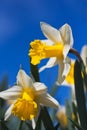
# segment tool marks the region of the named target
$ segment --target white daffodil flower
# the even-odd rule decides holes
[[[44,84],[39,82],[35,82],[33,83],[32,79],[26,74],[24,70],[19,70],[17,77],[17,85],[13,86],[13,87],[1,92],[0,93],[0,97],[7,100],[13,100],[12,104],[8,109],[5,114],[5,119],[6,121],[9,117],[9,116],[13,115],[19,117],[20,119],[25,121],[26,120],[31,120],[32,122],[32,127],[35,128],[35,119],[37,118],[40,111],[40,105],[48,106],[51,107],[58,108],[59,106],[58,102],[51,96],[47,93],[47,88]]]
[[[41,25],[41,29],[43,33],[46,37],[48,39],[44,40],[36,40],[30,43],[31,47],[30,52],[29,50],[29,55],[31,58],[31,62],[34,66],[35,65],[40,63],[40,60],[47,58],[50,58],[46,65],[40,68],[39,72],[42,72],[44,69],[53,67],[54,66],[58,64],[59,64],[58,77],[58,84],[61,84],[64,80],[70,69],[70,65],[71,61],[67,56],[68,53],[73,44],[73,39],[71,27],[67,24],[64,25],[58,30],[46,23],[42,22],[39,24]]]

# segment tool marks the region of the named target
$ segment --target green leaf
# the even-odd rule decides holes
[[[41,80],[39,78],[38,67],[37,65],[33,65],[30,63],[31,76],[33,77],[36,82],[39,82]]]
[[[82,76],[81,69],[81,65],[77,60],[75,63],[74,72],[75,86],[75,91],[77,103],[77,105],[79,116],[82,128],[82,130],[87,130],[87,117],[86,108],[86,104],[84,92],[84,88]]]
[[[46,108],[47,107],[42,107],[41,112],[41,118],[43,122],[46,129],[47,130],[55,130],[55,126],[54,128],[53,123],[52,121]]]
[[[9,130],[4,121],[2,120],[0,120],[0,130]]]
[[[0,130],[9,130],[6,124],[6,121],[4,121],[4,115],[5,111],[1,108],[0,113],[1,111],[0,116]]]
[[[40,113],[37,121],[35,130],[41,130],[41,111]]]
[[[72,110],[71,101],[70,103],[67,99],[66,101],[66,111],[67,119],[70,118],[71,120],[72,116]],[[68,129],[70,130],[74,130],[74,126],[70,120],[66,120],[68,121]]]
[[[0,92],[6,90],[7,88],[8,83],[7,78],[7,76],[5,75],[0,83]],[[0,98],[0,107],[4,107],[5,103],[5,100],[4,100]],[[0,111],[0,113],[1,113],[1,112]]]
[[[73,102],[72,101],[73,113],[75,117],[74,122],[78,124],[79,124],[79,120],[77,108],[76,104]]]
[[[78,130],[82,130],[82,129],[78,124],[68,117],[68,118],[74,126],[78,128]]]
[[[80,62],[82,69],[81,67],[83,74],[84,80],[86,88],[87,91],[87,78],[86,67],[83,62],[84,61]]]
[[[28,129],[29,130],[33,130],[33,129],[30,123],[26,121],[24,123],[27,125]],[[39,129],[38,128],[38,130],[39,130]]]
[[[1,82],[0,83],[0,91],[2,91],[6,89],[8,85],[8,79],[6,75],[5,74]]]
[[[20,120],[18,123],[17,130],[21,130],[22,129],[23,121]]]

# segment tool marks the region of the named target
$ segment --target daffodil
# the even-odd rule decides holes
[[[31,62],[34,66],[35,65],[39,64],[41,60],[46,58],[50,58],[46,65],[40,68],[39,72],[40,72],[47,68],[50,68],[58,64],[59,64],[58,77],[58,84],[61,84],[64,80],[70,69],[70,65],[71,61],[68,56],[67,57],[69,51],[73,44],[73,39],[71,27],[67,24],[64,25],[58,30],[46,23],[42,22],[39,24],[41,25],[41,29],[43,33],[46,37],[48,39],[44,40],[36,40],[30,43],[31,47],[30,52],[29,50],[29,55],[31,58]]]
[[[13,100],[12,104],[8,109],[5,114],[5,120],[6,120],[12,115],[16,116],[22,120],[24,121],[26,120],[30,120],[32,121],[32,125],[34,129],[35,127],[35,120],[38,116],[40,109],[40,105],[41,105],[57,108],[59,107],[59,105],[57,101],[57,100],[50,96],[47,92],[47,88],[44,84],[39,82],[35,82],[33,83],[32,79],[26,74],[24,70],[19,70],[17,77],[17,85],[13,86],[13,87],[1,92],[0,93],[0,97],[7,100]]]

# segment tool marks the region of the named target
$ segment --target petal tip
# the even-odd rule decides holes
[[[45,23],[41,21],[40,23],[40,27],[41,26]]]
[[[41,21],[40,24],[40,26],[42,30],[49,25],[49,24]]]
[[[71,28],[71,26],[67,23],[66,22],[63,26],[67,28]]]

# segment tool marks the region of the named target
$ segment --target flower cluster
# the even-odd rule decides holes
[[[57,100],[48,93],[47,86],[39,81],[37,81],[37,82],[32,79],[36,77],[31,78],[29,75],[28,76],[24,70],[20,69],[17,75],[16,80],[17,78],[16,84],[6,90],[0,92],[0,98],[7,100],[11,100],[11,104],[10,106],[5,113],[4,118],[5,122],[11,116],[15,116],[19,118],[19,119],[23,121],[29,120],[32,124],[32,128],[35,129],[37,121],[39,117],[41,109],[45,106],[46,107],[51,107],[56,109],[58,113],[54,115],[56,116],[58,121],[63,128],[66,128],[68,125],[67,112],[65,107],[61,107],[61,106]],[[39,69],[39,73],[40,73],[46,69],[53,67],[58,64],[58,77],[56,82],[57,86],[60,85],[72,86],[73,99],[76,101],[75,94],[75,84],[76,82],[78,86],[78,82],[75,81],[76,79],[74,75],[75,59],[70,58],[68,55],[69,53],[72,49],[73,43],[73,39],[72,30],[69,24],[64,24],[59,30],[53,27],[46,23],[42,22],[41,21],[40,26],[42,31],[46,39],[42,40],[38,39],[31,42],[30,45],[29,54],[31,65],[35,66],[39,64],[40,64],[41,60],[48,58],[49,58],[48,62],[43,66]],[[85,45],[82,49],[80,57],[81,65],[82,68],[85,68],[84,71],[81,68],[81,75],[84,80],[86,85],[87,63],[87,46]],[[71,119],[73,120],[75,119],[71,116]],[[77,52],[74,53],[78,56]],[[71,115],[72,115],[73,112],[71,110]]]
[[[69,51],[73,44],[73,39],[71,27],[67,24],[64,25],[58,30],[46,23],[42,22],[39,24],[41,25],[41,29],[43,33],[47,38],[48,39],[42,40],[36,40],[30,43],[31,47],[30,52],[29,50],[29,55],[31,58],[31,63],[35,65],[39,64],[41,62],[39,61],[46,58],[50,58],[46,65],[40,68],[39,72],[40,72],[47,68],[50,68],[58,64],[59,64],[58,77],[58,84],[61,84],[64,80],[67,74],[69,73],[71,61],[69,57],[67,56]]]

